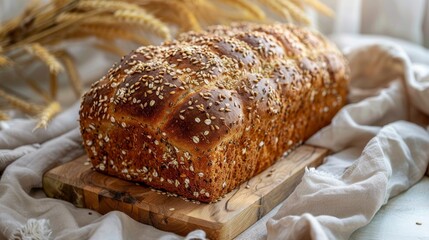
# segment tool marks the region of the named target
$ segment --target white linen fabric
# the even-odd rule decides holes
[[[330,34],[333,41],[344,50],[350,62],[352,80],[350,84],[349,104],[339,112],[330,125],[320,131],[310,139],[307,143],[327,148],[333,152],[318,169],[308,169],[299,185],[287,200],[237,239],[267,239],[347,239],[356,230],[369,223],[380,208],[392,197],[401,193],[420,180],[426,171],[429,159],[429,135],[424,117],[429,115],[429,50],[415,44],[429,45],[429,6],[425,0],[324,0],[338,11],[336,21],[323,18],[317,19],[319,28]],[[121,212],[115,211],[105,215],[86,209],[79,209],[66,202],[47,198],[41,189],[43,173],[53,167],[71,160],[83,154],[80,135],[77,127],[78,103],[75,104],[55,118],[46,130],[32,131],[36,121],[18,118],[0,123],[0,239],[42,239],[48,236],[52,239],[181,239],[182,237],[137,222]],[[110,64],[110,60],[103,59],[103,55],[91,53],[87,55],[80,50],[79,60],[87,64],[79,70],[86,81],[90,82]],[[10,9],[17,8],[11,1],[0,1],[0,19],[8,18],[1,13],[11,13]],[[205,239],[205,233],[197,230],[188,235],[186,239]],[[392,37],[369,36],[364,34],[382,33]],[[379,17],[374,19],[376,10]]]

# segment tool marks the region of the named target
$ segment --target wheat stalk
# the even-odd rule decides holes
[[[58,90],[58,77],[57,73],[53,72],[51,72],[49,73],[50,77],[49,86],[50,94],[51,98],[56,99]]]
[[[51,96],[44,91],[33,81],[28,80],[26,82],[33,91],[38,95],[43,98],[44,101],[47,102],[52,101],[52,100]]]
[[[35,104],[28,103],[28,102],[15,96],[11,95],[0,89],[0,98],[2,98],[6,100],[10,105],[28,114],[36,114],[39,112],[40,112],[41,107]]]
[[[99,43],[95,44],[95,47],[106,52],[108,52],[118,56],[122,56],[126,55],[126,52],[121,49],[121,48],[117,46],[111,41],[106,41],[103,43]]]
[[[76,96],[80,97],[83,91],[83,87],[78,72],[76,68],[72,57],[68,52],[64,51],[60,51],[55,53],[62,61],[63,62],[66,69],[67,75],[68,73],[69,78],[68,78]]]
[[[61,111],[61,106],[58,102],[54,101],[49,104],[41,111],[39,115],[39,119],[37,124],[33,130],[34,131],[39,128],[46,128],[50,120],[57,114]]]

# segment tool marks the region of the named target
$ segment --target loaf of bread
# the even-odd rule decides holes
[[[335,46],[315,31],[291,25],[277,24],[270,25],[248,24],[236,24],[231,26],[213,26],[202,32],[192,32],[181,35],[178,39],[158,46],[147,46],[141,47],[122,58],[120,63],[109,70],[108,74],[95,83],[83,98],[80,111],[80,125],[85,147],[95,169],[101,172],[131,181],[141,182],[151,187],[190,199],[206,202],[213,202],[271,165],[284,154],[300,144],[317,131],[328,124],[339,109],[345,104],[349,71],[345,59]]]

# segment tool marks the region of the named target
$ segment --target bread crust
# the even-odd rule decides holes
[[[282,155],[300,144],[329,123],[338,110],[346,103],[347,86],[349,72],[346,61],[337,48],[318,33],[311,30],[291,25],[276,24],[272,25],[236,24],[231,26],[215,26],[199,33],[192,32],[180,35],[177,40],[157,46],[141,47],[122,58],[120,63],[109,70],[108,74],[94,84],[83,97],[80,112],[80,125],[85,148],[94,167],[98,171],[132,181],[142,182],[152,187],[188,198],[204,202],[214,201],[273,164]]]

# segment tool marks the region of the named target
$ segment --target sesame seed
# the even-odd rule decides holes
[[[259,143],[259,147],[265,146],[264,145],[264,141],[262,141]]]
[[[199,139],[197,136],[193,136],[192,139],[194,143],[199,143],[200,140]]]
[[[102,171],[106,170],[105,169],[105,165],[102,163],[99,164],[99,169]]]
[[[154,106],[155,102],[155,100],[151,100],[149,104],[150,106]]]
[[[155,145],[159,145],[159,141],[157,140],[155,140],[154,143]]]
[[[195,122],[199,123],[201,121],[200,118],[196,117],[195,120]]]
[[[204,119],[204,123],[207,125],[210,125],[211,124],[211,120],[210,119],[206,119],[205,121]]]
[[[205,130],[207,131],[204,131],[203,135],[207,136],[209,133],[209,131]]]
[[[205,174],[201,172],[199,173],[198,174],[199,177],[203,177],[204,175]]]
[[[223,188],[227,187],[226,186],[226,182],[223,182],[222,187]]]
[[[90,146],[94,143],[90,140],[86,140],[86,145],[88,146]]]

